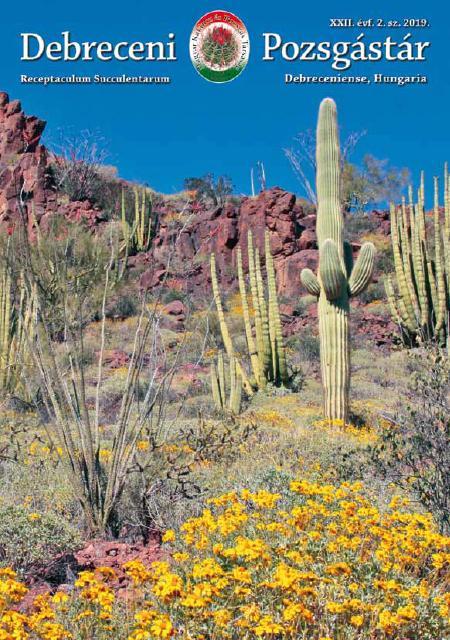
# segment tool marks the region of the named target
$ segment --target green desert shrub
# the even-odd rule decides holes
[[[172,423],[171,431],[167,434],[164,446],[156,446],[148,436],[139,441],[135,461],[135,468],[130,481],[125,488],[125,495],[119,506],[118,516],[122,522],[126,522],[131,534],[136,534],[146,540],[154,533],[179,526],[185,518],[198,511],[203,501],[211,492],[211,473],[213,469],[230,466],[238,460],[242,448],[256,431],[257,426],[252,416],[244,417],[228,416],[222,419],[205,419],[197,415],[196,420],[185,420],[180,417]]]
[[[233,185],[231,179],[227,176],[219,176],[216,180],[213,174],[209,173],[201,177],[190,177],[185,179],[184,184],[185,191],[196,191],[198,199],[210,202],[215,206],[222,206],[233,191]]]
[[[66,520],[55,514],[47,513],[39,515],[22,506],[9,506],[0,506],[0,565],[11,567],[23,574],[37,573],[47,567],[57,555],[72,552],[80,545],[80,538],[78,533]]]
[[[311,305],[316,303],[316,298],[309,294],[305,295],[302,295],[298,300],[294,310],[294,315],[302,316],[306,314],[308,309]]]
[[[394,264],[392,248],[388,247],[389,248],[380,248],[380,249],[377,255],[376,271],[380,274],[385,274],[390,273],[394,271]]]
[[[302,362],[317,363],[320,361],[320,344],[319,337],[312,332],[310,328],[306,327],[301,333],[298,340],[298,349]]]
[[[338,451],[335,456],[335,464],[341,478],[346,480],[369,479],[372,486],[392,484],[417,501],[425,511],[431,512],[444,533],[450,532],[450,451],[448,445],[450,438],[450,369],[447,356],[442,349],[430,347],[420,353],[408,354],[408,365],[404,374],[409,376],[405,391],[396,387],[403,397],[394,413],[380,413],[376,427],[376,438],[374,442]]]
[[[168,289],[161,295],[162,302],[165,304],[169,304],[170,302],[177,301],[185,302],[187,298],[186,294],[184,292],[173,289]]]
[[[431,512],[444,532],[450,532],[450,368],[447,354],[439,348],[429,348],[421,353],[408,356],[413,360],[413,369],[408,390],[395,416],[383,421],[378,442],[370,451],[371,462],[382,476],[411,492],[427,511]]]
[[[129,292],[122,289],[122,290],[116,293],[108,302],[106,310],[106,318],[123,319],[138,315],[139,309],[136,293]]]
[[[345,230],[346,236],[349,241],[359,241],[361,236],[362,235],[376,231],[377,227],[377,223],[375,219],[367,213],[363,211],[348,214],[346,218],[346,225]]]
[[[383,300],[385,297],[385,293],[384,284],[380,281],[378,282],[372,283],[368,286],[366,290],[360,294],[360,300],[363,304],[367,304],[376,301]]]

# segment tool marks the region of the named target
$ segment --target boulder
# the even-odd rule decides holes
[[[166,314],[170,316],[182,317],[184,318],[187,310],[185,304],[180,300],[174,300],[169,303],[165,305],[164,309]]]

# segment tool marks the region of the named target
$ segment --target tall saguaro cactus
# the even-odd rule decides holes
[[[350,375],[349,315],[349,298],[362,292],[370,282],[374,266],[375,246],[371,243],[365,243],[362,247],[355,265],[353,265],[351,245],[343,240],[344,225],[341,197],[341,167],[336,105],[332,99],[326,98],[320,105],[317,129],[317,144],[316,151],[317,173],[316,179],[318,208],[317,213],[317,233],[319,248],[319,265],[317,278],[310,269],[304,269],[301,275],[302,283],[310,293],[318,297],[318,307],[322,380],[324,391],[324,408],[325,416],[328,420],[346,422],[348,418]]]

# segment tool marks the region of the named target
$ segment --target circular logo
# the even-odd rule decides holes
[[[208,81],[220,83],[232,81],[241,73],[247,64],[249,58],[250,48],[249,35],[243,22],[235,15],[227,11],[218,10],[207,13],[198,20],[192,32],[190,40],[190,53],[191,59],[198,73]]]

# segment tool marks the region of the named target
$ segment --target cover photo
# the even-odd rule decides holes
[[[450,194],[448,106],[450,102],[449,9],[444,3],[307,3],[228,0],[228,4],[99,0],[68,3],[23,1],[2,7],[0,31],[0,640],[450,640]]]

